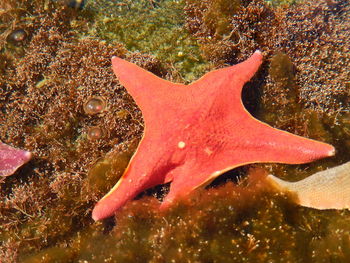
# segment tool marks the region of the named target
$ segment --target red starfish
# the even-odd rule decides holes
[[[121,84],[124,85],[142,111],[145,124],[144,136],[128,166],[123,176],[110,192],[97,203],[92,214],[93,220],[99,220],[112,215],[127,202],[146,189],[162,183],[172,182],[169,193],[165,198],[162,204],[163,209],[172,203],[174,199],[187,194],[194,189],[209,182],[224,172],[244,164],[262,162],[271,162],[295,164],[310,162],[319,158],[334,155],[335,150],[331,145],[294,135],[271,127],[252,117],[243,106],[241,99],[241,93],[243,86],[257,71],[262,61],[262,55],[260,51],[256,51],[250,58],[239,64],[210,72],[188,86],[174,83],[164,80],[141,68],[131,63],[116,57],[112,58],[113,69]]]

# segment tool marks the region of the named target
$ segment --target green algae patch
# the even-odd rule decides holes
[[[116,147],[104,157],[97,161],[91,168],[88,173],[87,181],[89,190],[95,193],[105,193],[113,187],[113,186],[123,174],[130,160],[136,149],[138,144],[138,139],[133,141],[120,144]]]
[[[296,101],[296,97],[297,91],[293,86],[295,85],[295,71],[296,73],[295,67],[287,54],[279,52],[277,52],[271,59],[269,70],[269,73],[273,81],[277,83],[280,87],[281,88],[288,89],[290,93],[286,95],[290,98],[290,100]]]
[[[303,2],[303,0],[265,0],[265,2],[274,6],[287,6],[292,5],[294,4]]]
[[[219,0],[217,1],[212,1],[204,15],[203,19],[204,23],[214,35],[215,38],[222,38],[230,34],[230,29],[229,25],[231,22],[231,16],[239,10],[241,6],[241,0]],[[193,1],[187,1],[187,3],[191,4],[191,2],[201,2],[200,1]]]
[[[269,124],[278,125],[279,128],[288,130],[292,127],[298,127],[299,123],[296,122],[300,117],[301,107],[298,96],[299,89],[295,82],[296,72],[295,67],[290,58],[286,53],[278,52],[273,55],[270,61],[268,74],[269,73],[273,87],[267,86],[266,91],[268,98],[268,100],[264,98],[263,102],[260,106],[260,110],[261,116],[258,116]]]
[[[324,230],[325,235],[324,238],[317,238],[312,241],[312,247],[314,251],[314,258],[315,262],[322,262],[325,258],[329,258],[334,262],[346,262],[346,259],[350,257],[350,244],[349,240],[350,236],[350,215],[348,211],[341,212],[341,217],[336,218],[329,223]]]
[[[184,1],[173,0],[157,1],[140,0],[138,1],[130,1],[112,5],[106,1],[96,4],[98,9],[94,31],[93,33],[98,37],[112,43],[117,41],[124,44],[128,50],[141,52],[151,54],[157,58],[171,65],[181,76],[177,81],[186,82],[195,80],[205,72],[207,65],[201,57],[197,43],[184,27],[185,18],[183,13]]]
[[[41,252],[34,255],[24,257],[21,261],[23,263],[53,263],[51,262],[60,263],[64,263],[71,262],[73,258],[72,250],[70,248],[66,248],[54,247],[53,248],[49,248],[42,251]]]

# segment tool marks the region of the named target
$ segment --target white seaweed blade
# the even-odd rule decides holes
[[[302,180],[295,182],[288,182],[280,179],[272,175],[268,175],[267,179],[275,186],[280,189],[289,191],[296,195],[298,204],[302,206],[318,209],[350,209],[350,162],[346,163],[324,171],[318,172]]]

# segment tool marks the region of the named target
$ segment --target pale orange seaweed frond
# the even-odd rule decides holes
[[[350,162],[347,163],[316,173],[302,180],[295,182],[288,182],[278,178],[273,175],[268,175],[267,180],[273,184],[274,186],[283,191],[288,191],[294,194],[297,198],[297,203],[302,206],[318,209],[350,209]]]

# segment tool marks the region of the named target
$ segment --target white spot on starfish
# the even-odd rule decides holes
[[[178,148],[182,149],[186,146],[185,142],[181,141],[178,143]]]

